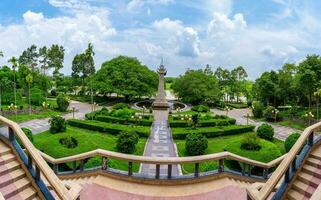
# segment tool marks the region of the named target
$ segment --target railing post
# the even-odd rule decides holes
[[[269,168],[268,170],[268,168],[264,168],[263,171],[263,177],[264,179],[268,179]]]
[[[197,177],[199,176],[199,163],[195,163],[194,172],[194,176]]]
[[[58,174],[58,165],[60,164],[54,164],[53,166],[53,170],[55,174]]]
[[[290,181],[290,167],[288,167],[287,171],[286,169],[285,178],[284,179],[285,183],[289,183]]]
[[[36,169],[35,172],[35,178],[36,180],[40,180],[40,170],[38,166],[36,164],[35,169]]]
[[[218,170],[219,173],[224,172],[224,159],[220,159],[219,161],[219,165]]]
[[[32,167],[32,158],[29,152],[28,155],[28,164],[27,165],[28,169],[31,169]]]
[[[108,166],[108,158],[106,157],[102,157],[102,170],[107,170]]]
[[[296,156],[295,156],[292,162],[292,172],[296,172]]]
[[[250,178],[251,174],[251,165],[249,163],[248,168],[248,175]]]
[[[76,161],[73,161],[73,173],[77,172],[76,171]]]
[[[132,176],[132,162],[128,162],[128,176]]]
[[[84,160],[82,160],[84,159],[80,160],[80,172],[83,172],[84,168]]]
[[[160,164],[156,164],[156,173],[155,178],[158,179],[159,179],[160,175]]]
[[[168,179],[171,179],[172,175],[172,165],[170,164],[168,164],[168,176],[167,174]]]
[[[245,165],[245,163],[242,163],[242,176],[246,175],[245,174],[246,163]]]
[[[14,132],[12,128],[10,127],[8,127],[9,140],[10,142],[14,141]]]
[[[308,138],[308,144],[310,147],[313,146],[314,132],[311,132]]]

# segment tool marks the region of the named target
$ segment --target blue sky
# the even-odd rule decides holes
[[[156,69],[162,56],[167,67],[169,76],[176,76],[183,73],[188,68],[198,69],[208,64],[214,69],[219,66],[230,69],[236,66],[242,65],[246,68],[251,79],[255,79],[265,70],[277,70],[286,62],[299,62],[308,54],[320,54],[321,46],[321,22],[321,1],[315,0],[304,1],[296,0],[164,0],[22,0],[1,0],[0,7],[0,50],[4,52],[5,57],[0,59],[0,64],[4,64],[12,56],[19,56],[22,51],[32,44],[40,46],[56,43],[63,45],[66,49],[65,67],[62,71],[68,75],[71,71],[71,62],[74,55],[84,50],[89,42],[94,43],[96,68],[99,69],[102,62],[121,54],[136,57],[152,69]]]

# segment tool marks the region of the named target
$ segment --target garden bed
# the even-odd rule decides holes
[[[129,124],[143,126],[151,126],[153,122],[153,120],[151,119],[128,119],[116,117],[108,116],[95,116],[94,119],[98,121],[110,123],[122,124],[129,125]],[[87,119],[91,119],[89,115],[86,115]]]
[[[216,119],[204,120],[200,120],[197,124],[198,127],[206,127],[223,126],[234,125],[236,122],[236,120],[231,118],[228,118],[224,119]],[[170,120],[169,122],[169,126],[173,128],[184,127],[188,127],[192,124],[190,122],[179,120]]]

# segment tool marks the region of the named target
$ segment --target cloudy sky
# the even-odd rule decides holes
[[[5,63],[12,56],[19,56],[22,51],[32,44],[40,46],[56,43],[63,45],[66,50],[65,68],[61,71],[69,75],[71,71],[71,62],[74,55],[84,50],[89,42],[94,43],[96,68],[99,69],[102,62],[121,54],[136,57],[152,69],[156,69],[162,56],[167,67],[169,76],[177,76],[189,68],[201,68],[208,64],[214,68],[221,66],[229,69],[241,65],[246,68],[251,79],[255,79],[265,70],[279,69],[286,62],[298,62],[308,54],[320,54],[321,48],[321,0],[305,0],[208,0],[22,0],[0,0],[0,48],[6,56],[0,59],[0,65]]]

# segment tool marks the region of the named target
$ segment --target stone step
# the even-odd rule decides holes
[[[314,192],[315,190],[316,189],[312,187],[305,183],[300,181],[301,180],[295,180],[292,186],[293,189],[302,194],[305,196],[309,197],[310,198]]]
[[[306,164],[308,164],[321,169],[321,161],[317,159],[310,157],[309,157],[306,162]]]
[[[25,177],[21,179],[4,187],[0,188],[0,192],[1,191],[3,195],[6,199],[12,197],[25,189],[31,185],[31,182],[27,179],[29,178]]]
[[[298,180],[299,180],[307,184],[308,185],[313,186],[311,187],[317,188],[320,183],[321,183],[321,179],[318,178],[304,172],[299,172],[298,176]]]
[[[320,179],[321,179],[321,169],[318,168],[308,164],[305,164],[302,169],[302,171],[306,172],[307,173]]]
[[[32,187],[30,186],[25,189],[21,191],[17,194],[13,196],[10,198],[7,199],[9,200],[20,199],[29,200],[36,199],[40,199],[37,196],[37,191]]]
[[[10,162],[14,160],[15,160],[15,155],[12,153],[8,153],[6,154],[1,156],[0,166],[1,165],[2,165]]]
[[[0,165],[0,176],[10,172],[16,169],[20,168],[20,165],[18,161],[14,160],[6,164]]]
[[[300,200],[307,199],[304,195],[293,189],[290,189],[287,194],[287,198],[290,200]]]
[[[8,147],[4,145],[1,145],[0,143],[0,156],[5,155],[11,152],[11,149]]]
[[[1,176],[0,177],[1,182],[0,183],[0,188],[12,183],[16,181],[17,181],[25,176],[25,172],[21,169],[19,168],[7,174],[5,174]]]
[[[317,148],[311,152],[309,156],[316,159],[321,160],[321,148]]]

